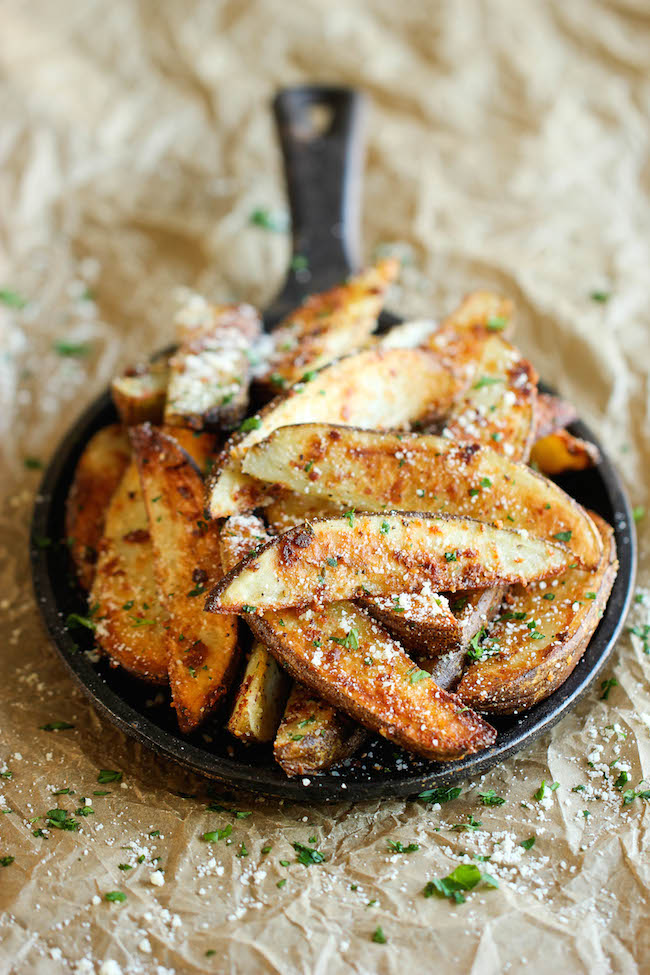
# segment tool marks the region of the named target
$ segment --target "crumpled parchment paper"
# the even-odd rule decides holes
[[[604,701],[599,686],[547,737],[440,807],[400,801],[330,806],[293,805],[247,796],[215,797],[228,811],[207,811],[207,786],[143,751],[100,720],[69,680],[44,634],[31,593],[27,553],[28,524],[39,471],[68,425],[118,367],[169,341],[176,285],[190,285],[216,299],[269,300],[280,283],[288,254],[288,238],[250,224],[255,207],[284,210],[283,186],[268,101],[277,86],[319,79],[359,85],[373,96],[364,208],[366,255],[388,243],[406,259],[402,291],[393,302],[403,314],[441,314],[476,285],[502,289],[519,307],[518,342],[546,379],[571,398],[618,461],[635,505],[649,506],[648,351],[650,12],[644,0],[410,2],[326,0],[143,3],[10,0],[3,5],[0,250],[0,441],[3,459],[0,553],[0,858],[16,858],[0,871],[0,972],[90,975],[143,972],[380,973],[435,971],[489,975],[511,972],[636,973],[650,966],[650,803],[640,798],[623,805],[622,771],[635,791],[650,769],[650,662],[640,637],[625,634],[606,677],[618,681]],[[464,853],[499,882],[498,890],[481,885],[461,905],[421,894],[426,881],[451,873]],[[650,621],[649,515],[640,521],[639,590],[630,622],[640,634]],[[78,832],[52,829],[48,838],[32,835],[52,807],[76,811],[85,796],[92,805]],[[326,862],[303,867],[291,845],[313,837]],[[230,841],[202,842],[202,833],[230,825]],[[97,784],[101,768],[122,771],[122,782]],[[485,807],[478,794],[492,789],[506,802]],[[419,845],[412,853],[391,853],[388,840]],[[542,782],[561,784],[542,801],[533,799]],[[63,719],[75,728],[49,733],[39,727]],[[88,353],[61,356],[61,340]],[[111,890],[125,893],[124,902],[103,900]]]

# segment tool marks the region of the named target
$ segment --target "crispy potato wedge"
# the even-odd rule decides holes
[[[114,424],[98,430],[87,444],[77,464],[72,485],[66,501],[65,520],[65,533],[80,584],[85,590],[89,590],[93,581],[98,554],[98,546],[102,535],[107,507],[113,494],[120,482],[130,459],[130,448],[128,438],[121,426]]]
[[[251,344],[260,335],[261,325],[259,314],[249,305],[210,305],[200,295],[194,295],[177,316],[179,348],[170,359],[170,373],[164,415],[165,423],[199,429],[230,428],[242,419],[248,406],[248,388],[250,365],[248,354]]]
[[[276,398],[255,416],[245,420],[241,430],[228,441],[209,484],[208,503],[211,517],[218,518],[254,508],[265,501],[267,490],[263,483],[241,472],[241,461],[249,447],[268,437],[277,428],[291,424],[317,421],[360,424],[374,428],[398,428],[448,407],[462,383],[434,355],[423,349],[389,349],[373,348],[337,361],[325,367],[309,382],[296,384],[282,397]]]
[[[494,741],[497,732],[470,710],[463,710],[458,699],[442,690],[407,655],[401,646],[361,609],[348,602],[330,603],[319,612],[294,610],[246,616],[256,635],[297,680],[371,730],[424,757],[435,760],[452,760],[482,749]]]
[[[556,476],[571,471],[581,471],[597,465],[600,461],[600,454],[597,447],[593,444],[573,436],[566,429],[560,429],[537,440],[532,447],[531,460],[541,472],[548,476]]]
[[[432,336],[431,341],[434,348],[439,347],[449,338],[478,327],[486,329],[489,333],[500,334],[505,338],[509,337],[514,328],[514,306],[511,300],[492,292],[480,290],[468,294],[448,317],[443,320],[437,332]]]
[[[149,422],[157,424],[162,422],[169,378],[169,364],[167,355],[160,355],[146,362],[127,369],[111,382],[111,396],[122,422],[126,427],[145,422]]]
[[[322,771],[338,764],[354,754],[367,737],[367,732],[345,714],[314,694],[309,688],[298,682],[294,682],[274,743],[274,758],[289,777]]]
[[[166,637],[167,613],[158,598],[153,569],[153,553],[148,520],[136,464],[133,460],[128,466],[108,506],[95,574],[89,598],[90,605],[96,607],[95,617],[97,621],[95,635],[98,646],[114,662],[133,674],[155,683],[166,683],[168,679]]]
[[[430,586],[428,591],[418,594],[394,594],[389,597],[378,597],[363,600],[359,602],[398,639],[412,651],[421,652],[424,657],[458,647],[460,630],[444,598],[430,591]],[[344,506],[329,502],[322,498],[299,494],[283,490],[265,510],[267,519],[276,531],[282,532],[316,518],[339,517],[344,513]]]
[[[242,678],[235,697],[231,714],[226,726],[229,732],[246,744],[259,744],[272,741],[275,737],[281,722],[291,682],[289,677],[266,648],[260,643],[256,642],[251,649]]]
[[[273,540],[273,535],[269,533],[262,519],[253,513],[247,513],[232,516],[222,524],[220,535],[220,554],[222,570],[224,575],[232,570],[247,556],[260,550],[262,546]]]
[[[488,627],[488,634],[481,642],[482,657],[467,670],[458,686],[458,694],[468,705],[490,713],[516,713],[537,703],[550,695],[568,678],[585,650],[601,617],[618,570],[613,530],[595,513],[594,519],[603,538],[604,552],[599,566],[590,572],[573,566],[551,584],[535,583],[527,588],[516,586],[507,595],[499,617]]]
[[[535,414],[535,441],[567,426],[579,418],[574,406],[568,401],[558,396],[545,393],[538,393]]]
[[[346,282],[322,293],[312,295],[273,331],[273,349],[269,358],[268,369],[259,380],[277,391],[298,382],[306,371],[318,369],[327,363],[362,346],[375,329],[388,287],[398,277],[399,263],[395,258],[387,258],[353,276]]]
[[[550,540],[560,538],[580,561],[589,568],[598,564],[602,550],[600,534],[580,505],[556,485],[522,464],[514,463],[488,447],[460,443],[432,435],[398,434],[323,424],[306,424],[280,428],[248,451],[243,462],[243,472],[311,497],[315,495],[363,511],[407,510],[469,516],[484,522],[521,529]]]
[[[209,432],[201,432],[186,428],[163,425],[160,429],[162,433],[172,437],[191,458],[202,473],[206,475],[210,472],[220,441],[217,434]]]
[[[462,631],[460,624],[450,609],[448,599],[431,590],[430,586],[419,593],[403,593],[387,596],[363,599],[358,602],[365,609],[387,629],[418,660],[435,656],[459,648]]]
[[[527,458],[534,438],[537,374],[530,364],[519,352],[498,336],[493,336],[484,345],[475,378],[464,397],[456,404],[442,431],[442,436],[463,442],[486,444],[488,437],[492,449],[512,459]]]
[[[537,579],[551,577],[563,570],[572,556],[562,547],[512,531],[499,529],[468,519],[411,513],[354,515],[351,511],[347,517],[321,520],[292,529],[263,546],[260,552],[247,557],[213,588],[205,603],[209,612],[252,612],[250,605],[259,611],[370,596],[388,596],[395,592],[417,592],[429,585],[436,591],[486,587],[503,582],[524,584]]]
[[[234,616],[223,616],[218,626],[202,611],[203,591],[221,577],[219,546],[219,526],[203,519],[204,486],[202,478],[191,459],[173,438],[147,424],[131,429],[130,436],[139,473],[148,515],[159,600],[169,613],[170,618],[166,641],[169,678],[180,730],[189,732],[198,726],[220,703],[229,686],[238,662],[237,621]]]

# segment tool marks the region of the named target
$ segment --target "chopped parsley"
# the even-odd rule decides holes
[[[419,794],[418,798],[423,802],[432,803],[445,803],[454,800],[460,796],[462,791],[461,787],[439,787],[434,789],[426,790]]]
[[[124,902],[127,900],[127,896],[124,892],[120,891],[109,891],[104,894],[104,899],[109,902]]]
[[[535,835],[525,840],[521,841],[519,845],[526,851],[530,850],[534,846],[536,839]]]
[[[481,803],[486,806],[500,806],[506,803],[506,799],[496,794],[495,791],[490,789],[483,793],[479,792],[479,798]]]
[[[77,831],[79,827],[78,822],[72,818],[68,811],[60,808],[50,809],[46,814],[46,827],[53,828],[65,831]]]
[[[619,686],[617,678],[610,678],[605,680],[601,684],[601,700],[607,700],[612,689],[613,688]]]
[[[27,304],[27,299],[14,290],[9,288],[0,288],[0,302],[6,306],[20,310],[24,308]]]
[[[247,432],[259,429],[262,425],[261,419],[257,416],[253,416],[245,419],[240,426],[239,429],[240,432]]]
[[[201,839],[205,842],[217,842],[230,836],[232,832],[232,824],[228,824],[224,828],[206,832],[202,835]]]
[[[380,530],[383,534],[388,534],[391,529],[391,527],[389,523],[385,521],[383,521],[381,525]]]
[[[490,874],[482,873],[475,864],[460,864],[452,873],[443,878],[438,878],[428,882],[422,892],[425,897],[435,896],[452,899],[456,904],[465,903],[463,892],[472,890],[481,882],[490,888],[498,888],[498,883]]]
[[[555,533],[552,537],[560,542],[567,543],[571,540],[572,534],[572,530],[568,530]]]
[[[540,801],[545,798],[547,788],[552,792],[557,790],[559,787],[559,782],[554,782],[547,786],[546,780],[542,780],[541,786],[534,795],[534,800]]]
[[[592,301],[599,303],[605,303],[611,298],[611,293],[604,291],[597,290],[591,292],[589,296]]]
[[[385,935],[381,926],[378,926],[375,930],[373,934],[371,939],[373,943],[382,944],[387,944],[387,939]]]
[[[633,519],[635,523],[641,521],[645,514],[645,510],[644,506],[639,505],[634,507],[632,513]]]
[[[489,332],[499,332],[504,330],[508,324],[507,319],[501,316],[493,316],[488,319],[486,326]]]
[[[54,721],[39,727],[39,730],[43,730],[52,732],[71,729],[75,727],[75,725],[64,721]]]
[[[68,628],[75,628],[84,627],[94,632],[96,628],[96,623],[91,618],[75,613],[71,613],[66,617],[65,624]]]
[[[420,849],[419,844],[411,842],[406,846],[403,845],[401,841],[396,841],[388,840],[388,847],[391,852],[396,853],[406,853],[406,854],[418,851]]]
[[[207,588],[202,585],[198,585],[187,593],[187,597],[196,597],[203,594]]]
[[[350,527],[352,528],[354,524],[355,510],[356,509],[352,509],[346,512],[345,512],[344,516],[348,521]]]
[[[430,675],[427,671],[416,668],[411,670],[409,674],[409,683],[414,684],[419,682],[422,680],[430,678]]]
[[[309,263],[308,258],[302,255],[294,255],[290,263],[290,268],[295,271],[306,270],[309,268]]]
[[[350,648],[355,650],[359,648],[359,634],[357,628],[351,628],[348,632],[345,638],[335,637],[330,637],[331,641],[347,648]]]
[[[314,864],[319,864],[326,861],[326,858],[324,854],[316,849],[311,848],[298,842],[294,842],[292,845],[297,854],[297,862],[301,863],[307,867]]]
[[[244,604],[242,607],[242,611],[245,613],[251,613],[255,612],[256,608],[255,606],[248,604]]]
[[[72,342],[64,340],[58,340],[54,342],[52,347],[56,354],[62,357],[82,358],[88,355],[91,350],[91,344],[86,342]]]
[[[11,855],[7,855],[0,857],[0,866],[4,867],[8,867],[15,861],[15,857]]]
[[[264,207],[257,207],[250,214],[249,221],[252,225],[271,232],[280,233],[284,233],[288,230],[289,224],[288,214],[283,211],[274,212]]]
[[[453,551],[449,551],[444,553],[444,557],[447,562],[456,562],[458,559],[458,551],[457,550]]]
[[[104,784],[112,782],[120,782],[122,779],[122,772],[120,771],[108,769],[101,769],[97,779],[98,784]]]
[[[474,384],[472,388],[477,390],[486,387],[500,383],[504,381],[502,378],[483,375]]]

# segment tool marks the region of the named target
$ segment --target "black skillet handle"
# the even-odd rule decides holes
[[[352,89],[332,86],[306,86],[285,89],[276,94],[273,105],[284,162],[292,227],[293,255],[285,285],[265,317],[271,327],[284,314],[299,304],[307,294],[330,288],[360,267],[359,226],[362,165],[363,161],[363,121],[367,98]]]

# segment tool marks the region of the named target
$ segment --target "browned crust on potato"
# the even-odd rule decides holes
[[[447,653],[459,647],[461,635],[461,628],[456,618],[449,608],[446,598],[435,593],[419,594],[400,593],[395,595],[360,600],[360,604],[369,614],[386,628],[417,660],[434,658],[443,653]]]
[[[89,599],[96,622],[95,636],[99,649],[130,673],[155,683],[167,683],[167,661],[166,636],[167,614],[158,599],[153,569],[153,554],[147,515],[135,461],[131,461],[107,509],[104,533],[99,545],[99,557]]]
[[[294,683],[274,743],[274,758],[288,776],[311,774],[326,770],[340,763],[354,754],[368,736],[366,730],[300,683]]]
[[[591,514],[603,537],[604,551],[599,567],[591,572],[574,567],[557,579],[557,585],[541,588],[539,583],[527,588],[514,587],[507,596],[499,619],[490,627],[486,645],[496,644],[502,649],[496,655],[469,667],[458,686],[458,694],[465,702],[481,711],[500,714],[517,713],[532,706],[552,694],[570,675],[583,654],[600,619],[610,594],[618,569],[613,530],[601,517]],[[535,632],[545,633],[546,640],[533,640],[528,625],[531,620],[537,621]],[[503,618],[504,614],[526,613],[526,619],[513,621]]]
[[[130,452],[128,437],[121,426],[114,424],[98,430],[88,442],[77,464],[72,484],[66,501],[65,520],[65,532],[71,556],[75,565],[79,582],[85,590],[89,590],[93,581],[98,554],[98,547],[103,532],[106,510],[129,462]]]
[[[397,277],[400,263],[394,258],[386,258],[343,283],[325,292],[311,295],[276,328],[273,333],[274,349],[270,357],[268,368],[259,381],[277,390],[299,381],[306,371],[320,368],[328,362],[364,345],[375,328],[389,286]]]
[[[567,546],[588,568],[597,565],[602,551],[602,541],[589,516],[577,502],[553,483],[523,464],[513,461],[487,446],[459,442],[433,435],[403,434],[327,424],[306,424],[283,427],[249,450],[243,464],[244,472],[302,493],[306,514],[310,505],[317,516],[319,499],[324,506],[343,505],[365,511],[402,510],[465,516],[502,527],[525,529],[535,536],[552,540],[559,535],[568,534]],[[528,428],[530,417],[521,418]]]
[[[245,617],[257,636],[297,680],[369,729],[421,756],[434,760],[453,760],[485,748],[495,740],[496,732],[475,713],[461,705],[459,699],[443,691],[414,664],[399,644],[362,610],[349,602],[331,603],[319,612],[298,613],[294,610]],[[349,635],[354,629],[354,641]]]
[[[181,731],[188,732],[197,727],[220,703],[229,687],[238,663],[237,617],[225,616],[217,627],[207,618],[202,609],[203,592],[220,577],[219,542],[219,525],[205,520],[203,509],[203,481],[195,466],[176,440],[158,429],[146,424],[131,429],[130,435],[145,500],[153,550],[158,596],[170,616],[166,637],[168,669],[173,701]]]
[[[428,586],[434,591],[481,589],[503,582],[525,584],[531,581],[556,575],[566,566],[569,555],[557,545],[466,519],[404,512],[383,515],[362,514],[340,519],[322,519],[292,529],[263,546],[260,551],[246,558],[211,590],[205,604],[209,612],[241,612],[250,604],[257,609],[272,609],[369,596],[385,596],[395,592],[417,592]]]

